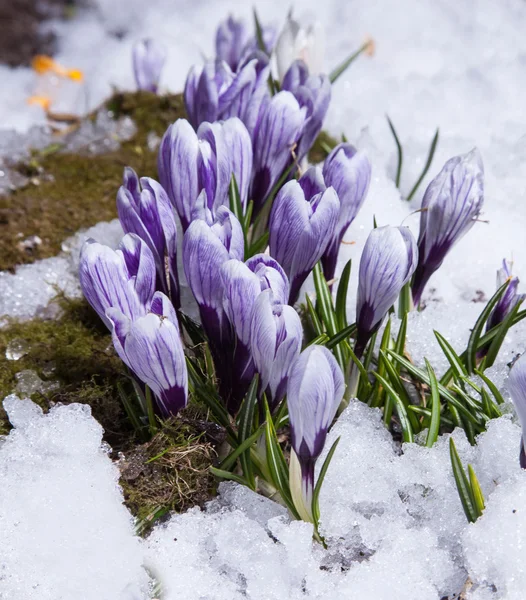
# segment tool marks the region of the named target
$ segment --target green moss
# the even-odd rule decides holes
[[[150,131],[161,136],[169,124],[185,114],[181,95],[157,96],[150,93],[138,92],[134,93],[117,93],[107,102],[107,106],[117,117],[126,114],[133,119],[138,129],[134,138],[122,144],[119,150],[102,155],[64,154],[50,150],[35,154],[30,162],[19,166],[20,171],[31,176],[31,183],[7,196],[0,197],[0,270],[12,269],[17,265],[56,255],[60,252],[62,242],[78,230],[116,217],[115,197],[122,180],[123,166],[131,166],[142,176],[157,176],[156,163],[157,153],[148,150],[147,138]],[[42,239],[41,244],[30,250],[21,247],[20,242],[31,235],[36,235]],[[60,138],[57,138],[57,148],[60,148]]]

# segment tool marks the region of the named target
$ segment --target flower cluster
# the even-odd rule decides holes
[[[331,100],[331,83],[314,56],[313,29],[305,34],[291,17],[276,44],[280,82],[273,77],[270,58],[277,35],[272,28],[259,27],[258,35],[251,35],[244,25],[231,17],[216,30],[216,57],[190,69],[183,94],[188,117],[169,125],[158,150],[158,182],[127,167],[117,197],[118,213],[125,235],[116,251],[88,239],[81,252],[80,279],[85,296],[112,333],[114,346],[143,395],[155,394],[157,412],[163,417],[176,415],[188,403],[189,391],[197,396],[203,388],[228,431],[235,456],[246,456],[248,440],[258,445],[250,455],[256,466],[242,465],[247,484],[253,486],[254,470],[273,487],[292,513],[317,525],[317,503],[314,478],[315,465],[324,448],[327,433],[342,402],[349,399],[351,363],[360,361],[400,294],[411,289],[418,305],[425,285],[455,242],[472,226],[481,209],[483,197],[483,167],[477,151],[451,159],[427,189],[423,201],[418,243],[406,226],[383,226],[372,229],[360,258],[355,326],[346,323],[345,302],[349,273],[338,289],[338,312],[333,308],[330,290],[336,274],[339,250],[346,232],[365,201],[371,179],[371,166],[365,153],[347,142],[335,144],[322,166],[307,166],[307,156],[320,132]],[[135,46],[133,58],[138,88],[156,92],[165,53],[151,40]],[[179,276],[183,273],[199,309],[200,323],[193,323],[181,305]],[[288,480],[275,464],[287,464],[274,429],[290,425],[290,467]],[[516,300],[516,284],[511,284],[491,317],[492,326],[501,322]],[[297,306],[305,280],[314,271],[319,305]],[[372,386],[365,376],[364,390]]]

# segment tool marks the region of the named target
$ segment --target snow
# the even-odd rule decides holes
[[[165,588],[164,599],[355,598],[435,600],[465,589],[468,600],[521,600],[526,584],[522,545],[526,532],[526,475],[518,467],[520,430],[508,405],[504,417],[492,421],[473,449],[459,430],[453,434],[463,464],[472,463],[488,504],[483,516],[474,524],[467,524],[451,473],[447,435],[430,450],[415,444],[398,447],[383,427],[377,411],[353,402],[331,431],[329,442],[342,436],[321,493],[321,530],[329,545],[327,552],[312,541],[310,525],[289,520],[283,508],[234,484],[222,484],[219,497],[204,510],[194,509],[156,527],[146,542],[137,541],[122,501],[115,470],[101,446],[101,430],[83,407],[56,407],[44,416],[33,405],[10,398],[6,406],[15,428],[0,447],[0,539],[0,597],[12,600],[88,598],[128,600],[146,600],[144,563]],[[347,314],[353,320],[359,257],[375,215],[379,225],[405,223],[418,234],[418,208],[426,185],[448,158],[478,147],[484,159],[486,196],[483,218],[454,248],[424,294],[427,310],[409,315],[407,350],[419,366],[425,355],[440,374],[448,367],[432,332],[438,329],[459,352],[465,348],[471,327],[495,288],[495,273],[503,258],[515,258],[514,272],[526,282],[526,210],[526,122],[524,118],[526,5],[523,1],[411,0],[360,3],[331,0],[322,4],[306,0],[295,3],[295,15],[320,19],[326,30],[326,64],[330,69],[371,35],[376,43],[375,57],[361,57],[335,85],[326,128],[335,135],[344,132],[351,142],[367,151],[374,167],[369,195],[342,248],[340,264],[354,260]],[[55,24],[59,39],[59,63],[84,70],[86,84],[65,88],[58,107],[79,112],[94,108],[111,93],[112,86],[132,90],[131,46],[139,37],[155,36],[170,49],[160,87],[179,92],[190,65],[212,54],[214,28],[229,11],[250,20],[251,5],[237,0],[218,3],[162,0],[96,0],[94,9],[81,9],[73,21]],[[121,234],[119,224],[101,224],[65,243],[63,254],[0,275],[0,313],[24,318],[55,313],[47,306],[58,286],[72,296],[79,293],[76,271],[81,241],[89,236],[116,247]],[[40,108],[24,104],[38,83],[30,70],[1,67],[0,112],[3,125],[23,132],[46,121]],[[486,374],[505,392],[509,361],[526,349],[526,325],[523,321],[507,337],[497,362]],[[440,127],[440,139],[431,170],[410,204],[402,200],[420,174],[435,128]],[[405,149],[401,193],[395,187],[396,150],[384,114],[390,115]],[[287,16],[282,2],[269,0],[257,6],[260,20],[280,24]],[[9,149],[13,134],[0,132],[0,147]],[[86,40],[98,52],[86,52]]]

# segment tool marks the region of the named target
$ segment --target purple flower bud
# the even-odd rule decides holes
[[[345,386],[343,374],[333,355],[324,347],[317,345],[311,345],[302,352],[293,364],[289,374],[287,389],[287,396],[292,446],[301,466],[303,504],[306,511],[312,517],[311,509],[314,484],[314,465],[324,447],[328,430],[334,418],[344,394]]]
[[[135,78],[138,89],[156,93],[158,88],[159,79],[166,59],[166,50],[164,46],[152,39],[146,39],[138,42],[133,46],[132,55],[132,59]]]
[[[194,66],[190,71],[187,78],[184,91],[184,100],[189,120],[196,130],[203,121],[211,123],[233,117],[238,117],[244,122],[252,134],[252,130],[249,124],[255,123],[262,98],[268,94],[267,83],[269,71],[268,58],[260,52],[243,60],[235,73],[227,63],[219,59],[207,61],[204,66]],[[253,103],[253,96],[258,97],[258,103]]]
[[[267,397],[271,411],[275,410],[285,395],[290,370],[301,349],[303,334],[303,329],[299,315],[292,307],[275,300],[275,295],[271,289],[267,289],[259,294],[255,302],[251,321],[250,336],[250,348],[255,367],[261,377],[260,384],[261,390],[266,391]]]
[[[332,187],[326,189],[320,169],[312,166],[298,181],[293,180],[284,185],[276,197],[271,214],[269,227],[270,233],[269,241],[270,253],[282,266],[289,278],[291,289],[288,304],[294,304],[298,298],[301,286],[325,251],[332,237],[339,213],[340,205],[336,192]]]
[[[286,168],[291,164],[294,150],[302,132],[306,116],[306,109],[301,107],[298,102],[290,92],[283,91],[275,95],[263,108],[253,137],[254,155],[254,173],[250,197],[253,198],[255,214],[259,211],[270,193],[279,180]]]
[[[297,60],[289,68],[282,82],[282,89],[292,92],[301,106],[306,108],[307,114],[302,134],[298,144],[297,156],[299,161],[306,156],[321,130],[331,100],[331,85],[329,79],[326,75],[309,75],[309,69],[303,61]]]
[[[236,412],[255,374],[255,370],[250,351],[250,337],[252,316],[256,300],[263,290],[271,289],[280,302],[285,302],[289,292],[289,285],[287,277],[280,265],[272,258],[263,254],[252,256],[245,264],[239,260],[230,260],[224,263],[221,268],[222,285],[224,290],[224,299],[223,304],[225,312],[234,330],[237,340],[233,361],[232,384],[232,390],[228,400],[229,409],[232,413]]]
[[[195,132],[186,120],[180,119],[168,128],[161,143],[158,158],[158,168],[160,181],[175,207],[185,231],[192,220],[199,195],[205,189],[207,207],[213,216],[219,206],[229,204],[228,190],[232,175],[234,175],[239,189],[242,205],[246,205],[252,169],[252,147],[249,135],[241,120],[233,118],[220,123],[205,123]]]
[[[186,406],[188,393],[187,368],[176,314],[170,299],[160,292],[156,292],[153,298],[149,313],[133,321],[116,308],[107,309],[107,316],[113,325],[113,337],[114,345],[120,357],[129,367],[155,394],[159,408],[165,418],[175,414]]]
[[[365,244],[360,261],[359,274],[359,281],[356,310],[357,337],[355,351],[359,358],[362,354],[371,336],[380,326],[389,309],[396,301],[403,287],[410,279],[416,267],[418,254],[416,242],[408,227],[400,227],[384,226],[372,230]]]
[[[522,436],[520,452],[520,464],[523,469],[526,469],[526,456],[524,444],[524,439],[526,424],[526,355],[522,355],[515,363],[510,372],[508,380],[508,386],[514,406],[522,428]]]
[[[500,324],[513,309],[517,303],[524,300],[525,295],[517,293],[519,281],[518,277],[512,276],[511,269],[511,264],[504,260],[502,268],[497,271],[497,290],[508,281],[510,282],[505,292],[498,302],[491,313],[486,326],[486,332]]]
[[[415,305],[419,304],[424,288],[432,274],[440,267],[445,257],[454,244],[464,236],[474,224],[482,208],[484,197],[484,169],[480,154],[475,147],[471,152],[448,160],[439,174],[428,186],[423,199],[418,243],[419,251],[419,260],[412,286],[413,297]]]
[[[248,38],[248,33],[243,21],[235,19],[230,15],[225,22],[224,20],[219,26],[216,32],[216,39],[215,41],[217,58],[227,63],[233,72],[236,71],[241,60]]]
[[[128,167],[124,170],[124,181],[117,195],[117,208],[120,221],[125,233],[134,233],[144,241],[153,253],[157,271],[157,288],[171,297],[175,306],[179,308],[179,286],[177,270],[177,228],[173,208],[165,191],[158,182],[150,178],[141,178],[142,191],[140,191],[139,180],[134,170]]]
[[[338,221],[330,243],[322,258],[325,277],[328,282],[334,278],[339,249],[346,231],[357,215],[366,197],[371,177],[371,165],[366,155],[348,143],[341,143],[335,147],[326,159],[323,169],[323,175],[326,185],[334,188],[340,201],[340,209]]]
[[[91,239],[86,241],[81,250],[79,272],[80,283],[85,297],[109,328],[112,326],[106,316],[106,310],[113,307],[117,308],[132,320],[145,315],[148,309],[155,291],[155,262],[151,250],[137,235],[129,234],[123,238],[119,247],[116,251]]]
[[[188,284],[199,306],[202,324],[215,354],[214,358],[219,357],[223,348],[231,343],[230,324],[223,308],[223,285],[221,275],[221,265],[233,257],[241,261],[244,255],[243,233],[240,223],[231,211],[221,205],[217,210],[215,222],[210,222],[200,219],[193,221],[184,235],[183,244],[183,252],[184,268]]]

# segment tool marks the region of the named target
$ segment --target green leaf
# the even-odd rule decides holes
[[[135,431],[137,433],[144,439],[148,439],[148,436],[146,436],[141,419],[137,411],[137,409],[132,400],[126,392],[123,385],[121,381],[117,381],[117,389],[127,416]]]
[[[458,379],[462,379],[463,377],[467,376],[467,372],[462,361],[455,351],[449,343],[438,331],[434,330],[434,333],[437,340],[453,371]]]
[[[434,371],[426,357],[425,362],[429,377],[430,383],[432,407],[431,420],[426,440],[426,447],[432,447],[438,439],[440,425],[441,409],[441,405],[437,379]]]
[[[257,395],[259,383],[259,376],[257,373],[253,379],[241,406],[237,420],[239,442],[241,443],[250,438],[254,424],[255,411],[258,399]],[[251,485],[252,489],[255,489],[255,482],[253,472],[250,450],[248,448],[240,457],[241,466],[246,479]]]
[[[319,510],[319,496],[323,482],[329,466],[337,447],[341,437],[338,437],[333,444],[326,457],[320,471],[316,484],[314,488],[312,500],[312,512],[314,519],[315,527],[318,524],[320,515]]]
[[[468,468],[469,480],[475,507],[477,514],[477,518],[481,516],[485,508],[485,503],[482,491],[479,483],[473,468],[469,463]]]
[[[523,301],[521,298],[506,316],[500,325],[497,333],[493,340],[485,357],[484,369],[490,368],[493,365],[507,333],[511,327],[514,319],[518,312]]]
[[[405,348],[405,343],[407,331],[407,325],[408,317],[406,313],[402,319],[399,330],[396,342],[395,343],[395,352],[398,354],[403,355]]]
[[[498,406],[498,405],[493,402],[486,388],[483,386],[481,389],[481,394],[483,402],[484,410],[489,418],[497,418],[503,415]]]
[[[450,445],[450,455],[453,473],[460,498],[466,516],[470,522],[475,522],[477,518],[477,511],[475,507],[475,502],[470,484],[462,466],[453,438],[450,438],[449,447]]]
[[[482,372],[476,369],[475,368],[475,373],[481,378],[488,387],[492,393],[496,401],[499,405],[504,403],[504,399],[502,395],[495,384]]]
[[[510,281],[506,281],[497,291],[489,301],[479,317],[478,318],[471,333],[466,351],[466,367],[468,374],[472,374],[476,366],[477,356],[477,350],[480,348],[479,343],[483,329],[493,309],[506,290]]]
[[[371,397],[368,402],[370,407],[379,407],[383,404],[382,400],[385,392],[384,391],[379,380],[377,378]],[[391,319],[388,318],[382,337],[380,345],[380,352],[384,353],[388,349],[391,341],[390,333],[391,329]],[[385,360],[378,362],[378,374],[383,377],[385,374]]]
[[[269,235],[268,231],[264,233],[263,232],[262,236],[251,244],[246,255],[247,259],[255,255],[264,251],[268,245]]]
[[[394,138],[397,149],[397,153],[398,157],[397,162],[397,168],[395,182],[396,187],[398,188],[400,187],[401,171],[402,171],[403,153],[402,146],[399,139],[395,129],[389,117],[390,116],[385,115],[388,121],[389,127]]]
[[[310,317],[315,332],[318,337],[325,334],[323,327],[315,308],[308,294],[306,294],[306,300],[307,310]],[[327,347],[329,347],[328,344],[329,342],[326,343]]]
[[[403,287],[400,293],[399,300],[399,309],[398,314],[399,318],[402,318],[414,308],[411,287],[411,283],[409,280]]]
[[[329,78],[330,83],[333,84],[347,69],[369,46],[371,42],[368,40],[357,50],[350,55],[344,60],[330,73]]]
[[[428,408],[420,406],[412,405],[407,406],[408,410],[409,411],[425,417],[427,421],[430,421],[432,414],[432,410]],[[452,420],[445,416],[441,415],[441,424],[451,429],[453,429],[456,425]]]
[[[402,429],[402,433],[404,442],[410,443],[414,441],[413,431],[409,419],[409,417],[403,402],[395,390],[388,381],[377,373],[373,371],[373,374],[382,384],[387,392],[391,397],[394,403]]]
[[[244,486],[250,487],[245,479],[229,471],[222,470],[214,467],[209,467],[210,472],[215,476],[221,479],[230,480],[235,482]]]
[[[206,342],[206,337],[202,328],[200,324],[193,320],[192,318],[180,311],[178,313],[178,317],[181,324],[188,335],[191,341],[194,345],[198,345],[202,343]]]
[[[307,343],[306,347],[313,345],[325,345],[330,338],[329,337],[326,333],[323,333],[312,340],[308,343]]]
[[[439,129],[437,128],[435,135],[432,141],[424,169],[407,197],[407,201],[410,201],[418,189],[422,181],[426,175],[431,165],[436,149],[438,143],[439,135]]]
[[[242,225],[245,231],[248,232],[249,228],[250,228],[253,211],[254,203],[251,199],[248,203],[247,208]]]
[[[330,338],[330,340],[326,343],[327,348],[331,349],[340,343],[344,340],[347,340],[350,336],[355,335],[357,328],[355,323],[348,326]]]
[[[350,258],[344,268],[341,274],[338,286],[336,298],[336,317],[339,331],[346,328],[348,323],[347,322],[346,305],[348,289],[350,280],[352,260]]]
[[[249,452],[250,447],[257,441],[263,432],[263,431],[267,423],[263,423],[252,435],[247,438],[234,450],[222,461],[220,465],[220,469],[229,471],[233,466],[240,455],[244,453]],[[252,485],[248,486],[254,489]],[[246,477],[247,482],[250,480]]]
[[[155,414],[154,409],[152,395],[151,390],[149,386],[145,385],[145,396],[147,412],[149,427],[151,435],[154,436],[157,432],[157,423]]]

